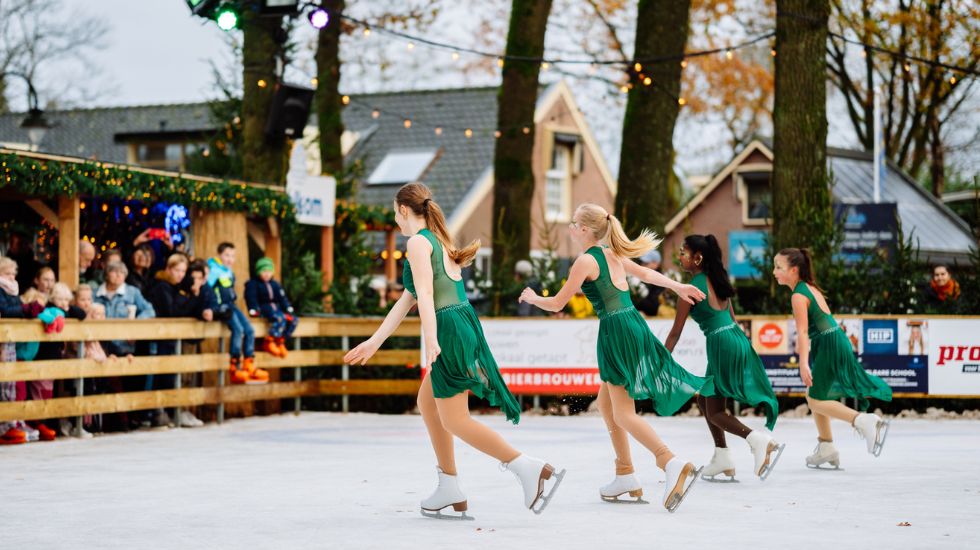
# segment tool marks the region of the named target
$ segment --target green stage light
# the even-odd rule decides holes
[[[225,31],[228,31],[235,28],[238,23],[238,15],[233,11],[229,9],[226,9],[219,12],[216,17],[216,21],[219,28]]]

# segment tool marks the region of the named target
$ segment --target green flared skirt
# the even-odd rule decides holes
[[[778,411],[778,404],[763,364],[760,358],[738,325],[734,323],[710,332],[706,336],[706,346],[708,363],[706,374],[714,382],[702,388],[700,394],[706,397],[726,397],[754,407],[762,406],[765,410],[766,418],[766,428],[772,430],[776,422]]]
[[[597,345],[597,356],[601,380],[616,386],[625,386],[631,398],[635,400],[652,399],[658,416],[671,416],[706,384],[710,384],[710,378],[701,378],[690,373],[674,361],[671,355],[650,330],[644,319],[633,306],[601,314]]]
[[[469,301],[444,307],[436,311],[437,338],[441,351],[432,367],[430,377],[435,398],[450,398],[469,390],[480,398],[485,399],[493,406],[499,406],[511,423],[518,424],[520,417],[520,406],[505,384],[488,346],[478,318]]]
[[[811,369],[813,384],[807,392],[810,397],[817,400],[835,400],[843,397],[857,398],[860,410],[866,410],[871,405],[867,397],[873,397],[885,401],[892,401],[892,390],[881,378],[867,373],[855,357],[851,344],[842,328],[836,327],[827,331],[811,336]]]

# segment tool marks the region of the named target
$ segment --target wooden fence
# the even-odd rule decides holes
[[[172,407],[218,405],[218,420],[223,421],[223,404],[229,403],[289,398],[297,398],[318,395],[344,395],[344,409],[349,395],[416,395],[420,386],[420,380],[349,380],[349,367],[343,363],[349,336],[371,336],[381,324],[381,319],[349,318],[302,318],[294,334],[298,348],[299,337],[342,337],[342,350],[294,350],[284,359],[256,351],[256,365],[265,370],[295,368],[293,382],[272,382],[261,385],[226,385],[229,357],[228,353],[207,353],[187,355],[135,357],[131,362],[122,357],[102,364],[86,358],[22,362],[0,362],[0,381],[60,380],[77,379],[75,396],[40,400],[0,403],[0,422],[20,419],[34,420]],[[66,321],[63,332],[47,334],[40,321],[0,320],[0,342],[81,342],[95,340],[176,340],[219,339],[222,351],[230,333],[222,323],[207,323],[190,319],[145,319],[147,320]],[[82,379],[96,377],[192,373],[217,372],[218,387],[181,388],[178,375],[175,389],[84,396]],[[367,365],[402,365],[419,363],[420,350],[379,350]],[[342,366],[341,380],[301,380],[301,367]],[[392,336],[420,336],[419,319],[405,319]],[[257,320],[252,322],[258,339],[268,334],[268,322]]]

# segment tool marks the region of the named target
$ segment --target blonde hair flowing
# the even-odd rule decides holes
[[[453,239],[448,230],[443,212],[432,198],[432,191],[425,185],[418,182],[412,182],[401,187],[394,198],[398,206],[405,206],[416,215],[424,219],[428,228],[437,238],[445,249],[449,257],[461,267],[466,267],[472,263],[481,245],[480,239],[474,240],[464,248],[460,249],[456,247]]]
[[[637,258],[659,247],[662,240],[654,233],[644,228],[638,237],[632,240],[628,238],[619,220],[600,206],[592,204],[582,204],[577,211],[580,225],[590,230],[594,239],[598,241],[606,240],[611,250],[617,255],[624,258]]]

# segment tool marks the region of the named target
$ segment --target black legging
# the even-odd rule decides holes
[[[716,447],[723,448],[727,447],[725,436],[726,431],[743,439],[747,437],[752,431],[743,424],[735,417],[728,414],[726,407],[728,397],[705,397],[698,394],[697,399],[698,406],[706,420]]]

